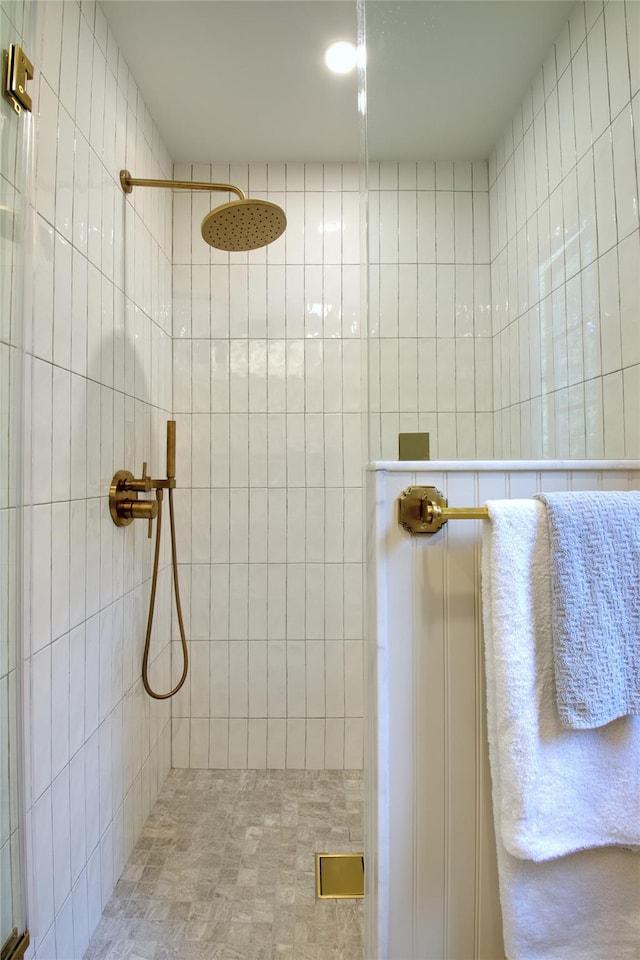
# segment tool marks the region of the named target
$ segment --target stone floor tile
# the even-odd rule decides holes
[[[362,901],[315,900],[315,852],[357,852],[361,849],[363,780],[360,771],[237,771],[173,770],[170,775],[130,857],[86,953],[85,960],[362,960]]]

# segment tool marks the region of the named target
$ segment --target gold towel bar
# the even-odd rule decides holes
[[[437,532],[449,519],[488,519],[488,507],[449,507],[447,499],[433,486],[421,487],[407,487],[398,499],[399,512],[398,517],[399,523],[409,532],[413,534],[426,534],[430,535]]]

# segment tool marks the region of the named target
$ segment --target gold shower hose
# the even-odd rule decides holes
[[[162,487],[156,490],[158,509],[153,572],[142,668],[142,679],[144,687],[149,696],[157,700],[168,699],[175,695],[183,685],[186,679],[188,671],[188,653],[179,592],[173,497],[173,488],[168,486],[172,563],[172,572],[178,622],[183,655],[183,670],[181,678],[173,689],[166,693],[157,693],[151,688],[148,676],[148,665],[158,574],[161,534],[163,493]]]

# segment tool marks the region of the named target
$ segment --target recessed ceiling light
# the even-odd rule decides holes
[[[327,66],[331,71],[340,74],[345,74],[350,72],[355,68],[358,56],[356,48],[353,43],[345,41],[339,41],[330,45],[325,52],[324,59]]]

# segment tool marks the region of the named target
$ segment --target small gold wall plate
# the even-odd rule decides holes
[[[363,853],[353,854],[340,854],[318,853],[316,857],[316,894],[318,899],[331,899],[364,898],[364,857]]]
[[[398,437],[399,445],[399,460],[404,461],[430,460],[430,436],[428,432],[412,432],[410,433],[399,433]]]

